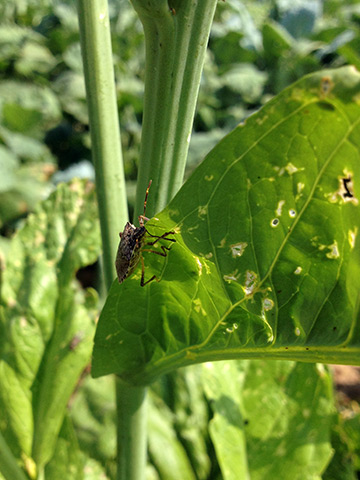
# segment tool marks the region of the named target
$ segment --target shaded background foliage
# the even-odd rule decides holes
[[[13,0],[0,5],[0,142],[1,155],[0,226],[5,231],[19,218],[32,210],[36,202],[47,195],[55,183],[77,176],[93,177],[90,150],[90,145],[76,10],[74,1],[41,1]],[[225,3],[219,2],[213,27],[203,76],[188,163],[188,171],[192,170],[217,141],[275,94],[303,75],[327,67],[335,67],[350,63],[360,67],[359,52],[359,3],[346,1],[265,1],[259,2],[234,0]],[[136,179],[141,126],[144,64],[144,50],[142,27],[128,0],[110,1],[114,58],[126,176],[131,203],[134,193],[133,185]]]
[[[76,8],[73,1],[10,0],[0,5],[0,246],[6,251],[9,238],[40,200],[48,197],[56,184],[76,176],[93,178],[86,102],[82,71]],[[294,1],[283,0],[247,1],[228,0],[219,3],[213,27],[203,76],[188,163],[188,174],[217,141],[286,86],[303,75],[324,68],[352,64],[360,69],[360,2],[347,0],[311,1],[302,0]],[[166,377],[154,388],[151,404],[153,423],[149,446],[150,458],[163,479],[169,477],[168,465],[163,465],[156,428],[168,434],[169,451],[174,454],[172,467],[184,472],[183,478],[190,478],[194,469],[198,478],[220,478],[219,467],[210,462],[216,448],[216,396],[209,383],[205,394],[196,387],[202,374],[200,367],[179,375],[176,380]],[[141,25],[127,0],[110,2],[114,57],[123,149],[130,205],[134,196],[141,128],[144,64],[143,35]],[[72,404],[73,419],[81,447],[94,460],[93,471],[102,463],[110,476],[114,469],[115,434],[112,384],[109,377],[94,381],[87,378]],[[337,415],[334,411],[335,426],[332,430],[332,447],[337,451],[324,475],[325,479],[355,479],[360,469],[359,405],[348,397],[343,397]],[[327,378],[323,372],[315,372],[324,391],[328,389]],[[213,436],[205,431],[210,417],[215,419],[211,427]],[[67,439],[65,422],[62,430],[64,443]],[[327,412],[331,415],[331,407],[323,399]],[[249,398],[254,385],[248,380],[251,387],[246,391]],[[329,447],[325,447],[325,458],[329,460]],[[163,417],[155,416],[160,407]],[[257,439],[254,434],[253,445],[255,451]],[[254,416],[247,402],[247,411]],[[185,461],[185,451],[190,459]]]

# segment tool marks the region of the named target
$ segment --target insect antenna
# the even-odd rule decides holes
[[[145,216],[147,201],[150,188],[151,184],[152,184],[152,180],[150,180],[146,191],[144,203],[144,207],[143,214],[138,217],[139,224],[141,227],[144,226],[144,220],[148,221],[149,219]]]

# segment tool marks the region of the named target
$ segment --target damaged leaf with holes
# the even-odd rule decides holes
[[[360,74],[351,66],[310,75],[286,89],[222,140],[208,155],[164,211],[148,222],[147,227],[152,234],[174,230],[176,242],[165,260],[144,253],[145,267],[149,275],[156,275],[160,280],[139,289],[140,270],[121,285],[114,281],[100,318],[95,340],[92,375],[97,376],[115,372],[132,383],[149,383],[159,375],[185,365],[212,360],[265,357],[314,362],[360,364],[360,251],[359,247],[360,223],[360,154]]]

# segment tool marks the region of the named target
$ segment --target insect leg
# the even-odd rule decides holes
[[[145,215],[146,210],[147,200],[149,192],[150,187],[152,182],[152,180],[150,180],[146,191],[144,203],[144,207],[143,214],[138,217],[139,222],[140,226],[143,226],[144,224],[144,220],[149,220]]]
[[[145,273],[145,269],[144,260],[142,256],[140,256],[141,263],[142,267],[142,271],[140,284],[142,287],[149,283],[155,279],[158,281],[157,277],[154,275],[148,280],[145,283],[144,279]]]
[[[165,257],[167,257],[167,251],[169,251],[172,249],[169,247],[163,246],[159,247],[161,248],[162,252],[157,251],[149,249],[146,249],[142,248],[142,252],[147,252],[152,253]],[[147,244],[145,245],[154,245],[151,243]]]
[[[167,238],[167,235],[175,234],[175,232],[173,231],[167,232],[160,236],[154,235],[150,233],[147,230],[147,234],[152,237],[156,239],[155,240],[151,242],[147,242],[146,245],[154,245],[160,240],[166,240],[172,242],[176,242],[176,240],[171,238]]]

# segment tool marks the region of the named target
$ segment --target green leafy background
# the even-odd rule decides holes
[[[0,3],[1,22],[0,29],[0,215],[1,239],[2,258],[0,416],[0,470],[6,474],[4,441],[27,473],[37,476],[30,456],[35,435],[39,464],[50,457],[45,469],[46,479],[115,478],[115,400],[113,380],[110,376],[93,380],[87,377],[70,393],[91,353],[96,303],[92,290],[83,292],[70,274],[68,288],[57,284],[59,269],[72,263],[64,249],[66,244],[82,251],[81,258],[93,263],[98,245],[95,204],[90,209],[91,227],[75,231],[67,216],[76,209],[83,191],[85,202],[93,202],[93,194],[82,187],[72,189],[71,195],[64,185],[29,218],[30,225],[11,240],[12,233],[23,225],[22,218],[54,189],[54,183],[86,173],[82,166],[51,176],[58,167],[59,171],[80,160],[91,158],[84,85],[81,65],[76,8],[73,0],[9,0]],[[149,461],[147,479],[178,480],[177,472],[185,473],[182,478],[227,479],[241,467],[228,453],[227,437],[242,438],[250,476],[255,478],[261,464],[266,478],[267,450],[284,436],[295,449],[289,449],[300,479],[355,480],[360,469],[358,403],[337,406],[339,412],[332,417],[327,371],[313,365],[287,366],[281,361],[273,362],[265,360],[197,365],[162,377],[152,384],[149,421]],[[306,73],[351,63],[360,69],[358,0],[326,1],[238,0],[218,3],[202,81],[188,164],[188,173],[222,137],[274,95]],[[128,0],[110,0],[111,28],[125,166],[130,208],[133,199],[141,129],[144,59],[143,32],[139,21]],[[135,315],[143,294],[138,276],[122,285],[133,292],[125,309],[119,303],[109,326],[117,319],[118,336],[138,348],[137,355],[121,353],[115,341],[111,359],[105,358],[101,369],[123,367],[133,373],[142,371],[144,359],[163,358],[181,343],[176,335],[169,346],[169,335],[185,331],[176,316],[187,308],[173,299],[173,318],[163,333],[157,319],[150,324],[145,307],[141,312],[143,324]],[[146,254],[146,279],[151,272],[163,274],[161,283],[149,285],[161,301],[169,297],[157,289],[164,286],[173,257],[178,263],[172,266],[173,277],[198,265],[182,246],[165,260]],[[336,80],[336,125],[344,129],[349,111],[343,117],[338,111],[342,102],[348,105],[344,89],[356,88],[356,78],[341,73],[341,81]],[[352,259],[343,266],[349,272],[344,293],[355,303],[358,293],[356,252],[352,252]],[[313,92],[316,100],[334,101],[334,97],[324,98],[318,80],[301,87],[299,101]],[[54,351],[47,355],[55,317],[68,320],[54,343]],[[231,225],[245,221],[234,206],[226,210]],[[42,258],[54,258],[55,244],[66,261],[45,263]],[[194,182],[189,198],[181,198],[186,206],[202,184]],[[55,310],[62,299],[72,305],[64,316],[64,309]],[[34,416],[50,430],[34,429]],[[46,412],[54,400],[53,419],[47,422]],[[165,229],[179,220],[169,221],[166,215],[161,218]],[[272,217],[277,200],[266,201]],[[341,320],[345,314],[340,312],[339,321],[347,333],[348,321]],[[301,359],[306,360],[310,354],[300,346]],[[43,246],[36,243],[43,235],[50,240]],[[27,257],[26,269],[15,262]],[[37,367],[50,363],[47,374]],[[304,441],[301,446],[295,442],[299,432]],[[329,441],[335,451],[330,464]],[[270,155],[282,154],[275,144]],[[266,434],[257,435],[257,421]],[[290,388],[287,378],[303,390]],[[82,315],[74,320],[72,307]],[[315,433],[311,428],[308,418],[318,427]],[[331,173],[334,191],[339,186]],[[328,427],[335,420],[330,439]],[[358,198],[358,179],[353,186]],[[255,353],[270,355],[256,347]],[[59,350],[73,365],[67,365]],[[49,390],[49,396],[34,393]],[[190,349],[189,362],[196,360]],[[154,373],[143,380],[151,380],[159,371]],[[356,326],[356,306],[352,328]],[[182,232],[176,245],[182,245]],[[182,360],[166,367],[184,364]],[[280,221],[284,222],[285,203]],[[326,135],[334,131],[325,126]],[[211,439],[207,428],[211,420]],[[228,348],[221,353],[233,355]],[[232,472],[225,467],[231,461]],[[309,388],[313,381],[318,390]],[[293,345],[291,355],[298,353]],[[113,292],[118,301],[118,288]],[[353,329],[354,339],[360,335]]]
[[[25,463],[35,461],[39,470],[46,464],[51,470],[51,459],[57,462],[53,455],[64,451],[64,436],[70,441],[68,453],[76,456],[76,448],[71,440],[70,426],[63,425],[68,401],[84,368],[89,363],[98,305],[96,292],[82,289],[74,277],[78,269],[97,260],[100,250],[100,239],[93,183],[76,181],[70,185],[62,185],[45,201],[41,203],[12,241],[6,257],[2,257],[3,265],[1,289],[0,324],[0,421],[3,436],[14,455],[21,457]],[[29,473],[32,468],[27,465]],[[60,429],[61,434],[57,445]]]
[[[165,230],[174,230],[176,241],[167,259],[145,252],[146,275],[156,274],[161,281],[151,283],[143,289],[139,287],[139,272],[122,284],[114,282],[101,315],[96,336],[92,371],[95,376],[116,372],[132,381],[141,383],[150,381],[160,374],[180,366],[210,360],[251,356],[345,363],[360,364],[359,331],[360,254],[357,237],[360,225],[359,202],[360,75],[353,67],[345,68],[311,75],[291,86],[221,141],[196,170],[167,208],[147,224],[149,232],[159,234]],[[346,197],[343,180],[349,178],[350,197]]]
[[[331,443],[331,428],[335,419],[331,376],[324,366],[282,361],[256,360],[235,361],[229,362],[212,362],[177,370],[176,375],[165,375],[153,384],[149,392],[148,433],[148,448],[149,462],[147,479],[177,480],[181,478],[205,480],[210,478],[237,479],[243,473],[245,478],[261,479],[279,475],[285,479],[303,478],[316,479],[322,476],[334,454]],[[82,389],[72,405],[72,416],[82,449],[91,456],[96,452],[98,461],[109,466],[115,446],[115,410],[113,406],[114,390],[110,376],[95,380],[87,378]]]
[[[210,432],[221,467],[224,479],[233,480],[240,478],[250,478],[256,480],[278,477],[285,479],[315,478],[323,472],[333,453],[329,440],[329,432],[333,414],[331,382],[328,374],[322,365],[318,366],[284,361],[263,361],[224,362],[205,364],[203,368],[203,383],[206,396],[211,403],[214,415],[210,423]]]
[[[0,193],[0,227],[13,229],[16,220],[34,209],[37,202],[50,192],[53,184],[77,176],[94,175],[91,163],[85,161],[91,158],[87,108],[80,50],[76,5],[73,0],[41,0],[8,0],[0,3],[0,168],[1,172]],[[236,126],[239,121],[256,110],[284,88],[304,75],[318,70],[352,64],[360,68],[359,41],[360,37],[358,4],[357,0],[321,1],[264,0],[258,3],[251,0],[218,2],[214,20],[198,103],[187,168],[188,173],[199,163],[213,146]],[[134,201],[143,108],[142,98],[145,60],[143,30],[135,11],[128,0],[109,0],[113,53],[124,161],[130,206]]]

